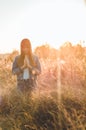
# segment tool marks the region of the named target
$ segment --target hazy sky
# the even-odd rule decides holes
[[[24,38],[28,38],[31,40],[33,48],[34,48],[43,44],[46,43],[50,44],[52,47],[56,47],[57,48],[62,45],[65,41],[69,41],[76,44],[78,41],[82,40],[86,40],[86,9],[85,5],[84,0],[0,0],[0,52],[6,52],[11,51],[14,49],[19,49],[21,40]]]

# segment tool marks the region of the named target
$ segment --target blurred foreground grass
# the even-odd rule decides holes
[[[58,87],[56,92],[56,90],[54,90],[47,94],[47,92],[41,93],[37,90],[33,93],[31,97],[28,96],[28,93],[24,94],[18,92],[15,88],[11,90],[12,91],[8,94],[5,93],[3,96],[1,96],[2,99],[0,103],[0,130],[86,130],[86,97],[84,93],[83,94],[82,98],[78,97],[73,93],[72,88],[66,88],[69,86],[63,86],[64,88],[61,93],[61,95],[58,94]],[[60,100],[59,98],[60,95]]]

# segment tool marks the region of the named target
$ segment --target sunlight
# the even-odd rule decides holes
[[[14,49],[19,49],[19,46],[22,39],[26,37],[31,39],[32,44],[33,48],[34,48],[41,45],[47,43],[51,44],[49,45],[55,48],[59,48],[65,41],[69,41],[75,44],[79,41],[82,40],[86,40],[86,35],[85,37],[86,32],[86,28],[85,27],[86,21],[85,17],[86,13],[84,3],[83,1],[78,1],[80,2],[74,1],[76,2],[72,1],[70,2],[66,0],[65,2],[62,0],[60,1],[47,1],[34,3],[33,1],[29,3],[30,2],[25,3],[25,4],[21,2],[22,3],[16,3],[15,1],[14,6],[18,8],[15,9],[12,4],[12,7],[11,6],[12,3],[9,4],[5,3],[2,2],[0,10],[1,16],[1,20],[0,29],[1,27],[0,36],[1,34],[0,43],[0,52],[9,52]],[[9,10],[7,10],[7,8],[8,6]],[[12,8],[13,6],[13,10],[11,11]]]
[[[58,70],[57,75],[57,79],[58,77],[57,84],[57,88],[58,98],[59,104],[61,101],[61,67],[60,58],[58,58],[57,61],[57,72]]]
[[[57,103],[59,107],[60,109],[61,107],[61,102],[62,104],[61,97],[61,61],[60,57],[58,57],[57,62]],[[61,122],[61,113],[59,111],[58,118],[60,129],[61,130],[62,125]]]

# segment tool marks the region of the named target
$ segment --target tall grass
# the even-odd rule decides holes
[[[71,69],[69,64],[68,63],[69,66],[64,66],[66,65],[60,66],[62,65],[58,66],[59,70],[56,69],[57,63],[52,62],[47,60],[45,64],[45,61],[41,61],[42,68],[43,72],[38,78],[38,87],[37,89],[33,91],[31,96],[28,95],[28,91],[27,93],[20,93],[16,88],[16,77],[12,75],[11,70],[11,64],[8,66],[4,67],[3,64],[0,64],[0,130],[86,130],[86,94],[85,79],[85,74],[83,74],[84,76],[80,75],[84,72],[84,69],[81,69],[80,64],[78,68],[79,70],[75,74],[75,70],[73,68],[74,76],[71,80],[71,77],[70,72],[66,71],[68,67],[68,69]],[[73,66],[74,68],[79,63],[75,64],[75,60]],[[63,67],[63,71],[62,69],[61,67]],[[80,72],[79,74],[77,73]],[[80,79],[80,84],[79,82]]]
[[[9,95],[10,96],[4,95],[3,97],[3,101],[0,107],[0,128],[3,130],[85,130],[86,128],[86,103],[84,99],[82,100],[77,99],[76,96],[72,95],[72,93],[67,94],[67,91],[61,94],[61,102],[59,103],[58,97],[58,93],[55,91],[52,92],[48,95],[42,95],[41,93],[39,97],[36,91],[31,97],[29,97],[27,92],[27,94],[18,93],[14,88]],[[68,91],[70,91],[69,89]]]

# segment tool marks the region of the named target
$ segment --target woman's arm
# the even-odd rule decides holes
[[[20,56],[16,56],[13,62],[12,69],[12,73],[17,75],[23,72],[23,69],[18,66],[17,61],[19,57]]]
[[[41,66],[39,60],[39,59],[36,55],[34,59],[35,60],[36,66],[33,70],[32,73],[35,74],[39,75],[41,72]]]

